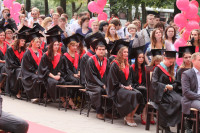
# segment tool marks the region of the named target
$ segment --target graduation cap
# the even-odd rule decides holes
[[[78,43],[83,41],[84,40],[84,36],[80,35],[82,34],[77,33],[75,34],[78,39],[78,41],[77,39]]]
[[[179,47],[179,58],[182,58],[184,53],[187,52],[192,54],[195,53],[195,46],[186,46],[184,47]]]
[[[88,49],[89,49],[92,42],[96,39],[102,38],[103,37],[101,33],[98,32],[94,34],[89,36],[90,37],[85,38],[85,42]]]
[[[151,49],[151,55],[154,56],[159,55],[163,55],[163,54],[165,50],[166,49]]]
[[[53,35],[45,37],[47,38],[47,44],[49,44],[56,41],[61,42],[61,35]]]
[[[64,39],[63,40],[64,45],[65,43],[66,48],[68,44],[73,41],[78,42],[79,42],[79,38],[77,36],[79,35],[75,34],[71,36]]]
[[[17,39],[23,39],[27,41],[28,37],[25,33],[26,32],[21,32],[23,33],[18,33],[17,35]]]
[[[94,49],[96,49],[96,46],[99,45],[104,45],[109,52],[110,47],[109,49],[108,43],[107,45],[105,38],[104,40],[103,36],[102,38],[100,38],[96,40],[95,40],[91,43],[91,47]]]
[[[6,32],[7,30],[11,30],[14,34],[15,31],[13,27],[9,24],[7,24],[7,25],[3,27],[4,31]]]
[[[48,30],[45,34],[48,35],[58,35],[63,33],[63,30],[57,25]]]
[[[174,58],[176,58],[176,53],[178,52],[174,51],[165,51],[165,57]]]
[[[126,41],[122,40],[124,39],[118,39],[120,40],[116,40],[113,45],[111,52],[112,55],[117,55],[117,54],[120,49],[121,48],[125,46],[129,47],[129,45],[130,43]]]
[[[134,48],[130,48],[129,51],[129,59],[131,59],[136,58],[139,54],[144,53],[145,47],[145,45],[142,46]]]
[[[34,23],[33,25],[34,27],[32,28],[36,31],[42,31],[42,33],[45,29],[38,23]]]
[[[24,25],[18,32],[19,33],[25,32],[30,30],[32,29]]]
[[[44,37],[41,33],[40,34],[38,30],[37,32],[31,33],[28,35],[28,41],[31,42],[34,38],[39,37],[37,38]]]

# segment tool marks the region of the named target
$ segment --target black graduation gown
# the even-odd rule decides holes
[[[65,85],[66,83],[64,79],[63,78],[63,72],[61,70],[62,64],[63,62],[62,57],[58,52],[57,56],[54,56],[54,60],[53,62],[49,61],[47,53],[43,54],[43,55],[39,65],[38,72],[39,80],[44,82],[46,88],[48,93],[53,100],[56,100],[54,99],[58,98],[58,88],[57,90],[56,85]],[[58,73],[59,72],[61,73],[61,77],[58,81],[48,76],[51,72],[53,75],[57,75]],[[61,96],[65,96],[65,91],[62,91],[61,94]]]
[[[109,58],[109,62],[112,63],[112,62],[116,57],[116,55],[111,55]]]
[[[5,60],[5,55],[7,50],[9,46],[4,42],[4,47],[2,48],[0,48],[0,60]],[[4,75],[1,74],[4,73],[5,73],[5,63],[0,63],[0,83],[3,79]]]
[[[121,71],[118,65],[118,62],[114,61],[111,65],[108,76],[107,83],[107,93],[109,97],[113,99],[115,106],[117,109],[120,115],[123,117],[127,115],[133,111],[136,107],[137,105],[145,103],[144,102],[143,97],[141,93],[137,89],[129,90],[126,89],[121,87],[122,85],[127,86],[132,85],[132,77],[133,71],[132,73],[132,68],[128,66],[125,67],[127,68],[123,71]]]
[[[37,75],[38,70],[38,66],[42,57],[42,51],[40,49],[38,50],[39,56],[38,58],[36,54],[35,54],[31,48],[29,48],[25,53],[23,57],[22,64],[22,69],[21,73],[22,77],[22,84],[27,95],[30,99],[38,98],[39,96],[39,92],[40,92],[39,88],[38,79],[38,73]]]
[[[21,75],[21,62],[23,55],[25,51],[21,51],[21,53],[20,53],[16,50],[14,51],[13,47],[9,47],[7,50],[5,59],[6,61],[5,65],[6,67],[6,71],[8,75],[6,82],[6,92],[10,93],[10,92],[15,95],[18,93],[19,89],[23,89],[21,82],[21,80],[19,79]]]
[[[85,72],[86,85],[86,89],[89,93],[92,104],[93,105],[97,108],[101,108],[102,103],[101,96],[102,94],[106,94],[106,92],[103,86],[106,85],[107,77],[107,75],[109,71],[109,67],[108,60],[104,57],[103,63],[101,67],[100,67],[98,62],[97,59],[97,55],[93,55],[90,59],[89,57],[86,67]]]
[[[159,66],[155,67],[152,77],[152,79],[150,89],[150,99],[158,105],[159,115],[160,125],[165,127],[170,126],[174,126],[179,123],[180,123],[181,117],[181,96],[174,91],[175,90],[169,91],[169,90],[165,92],[164,91],[166,85],[169,84],[173,86],[173,88],[176,88],[176,86],[169,75],[169,74],[162,66],[158,65]]]
[[[182,92],[181,81],[181,76],[184,71],[188,70],[188,68],[180,68],[179,70],[178,68],[175,79],[177,86],[175,90],[178,94],[182,96]]]
[[[87,62],[90,56],[91,57],[93,55],[95,55],[88,51],[87,52],[87,53],[83,55],[80,61],[80,81],[81,85],[85,86],[85,70]]]
[[[71,81],[73,85],[79,85],[80,83],[80,79],[75,77],[74,78],[74,74],[78,74],[78,73],[80,70],[80,58],[77,52],[75,55],[75,58],[73,58],[69,55],[70,54],[66,52],[63,56],[63,64],[65,65],[65,69],[64,69],[66,77],[65,75],[64,79],[67,81]]]

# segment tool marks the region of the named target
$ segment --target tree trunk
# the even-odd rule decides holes
[[[146,6],[144,2],[141,3],[142,11],[142,24],[145,24],[146,22],[146,14],[147,16],[146,11]]]
[[[45,6],[45,16],[49,15],[48,14],[48,9],[49,11],[48,6],[48,0],[44,0]]]
[[[127,13],[128,17],[128,21],[131,22],[132,22],[132,5],[130,6],[128,6],[128,15]]]
[[[116,14],[117,16],[117,12],[113,10],[112,9],[112,8],[115,4],[116,2],[117,4],[117,0],[110,0],[110,18],[112,14]]]
[[[26,11],[30,12],[31,6],[31,0],[26,0]]]
[[[60,0],[60,5],[63,9],[65,14],[66,12],[66,0]]]
[[[79,7],[76,8],[76,3],[75,2],[71,2],[72,6],[72,13],[73,15],[76,11],[77,13],[80,8],[81,8],[82,4],[81,2],[79,6]]]
[[[135,7],[136,11],[135,9],[135,15],[134,20],[135,18],[139,19],[139,13],[138,6],[140,6],[136,4]]]
[[[181,11],[177,8],[176,4],[176,0],[174,3],[174,11],[173,16],[174,16],[179,13],[181,13]]]

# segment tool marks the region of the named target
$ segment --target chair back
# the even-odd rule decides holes
[[[146,81],[147,95],[147,103],[149,100],[149,90],[151,82],[152,76],[154,70],[154,66],[146,66]]]

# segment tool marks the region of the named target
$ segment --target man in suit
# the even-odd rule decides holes
[[[192,57],[193,68],[190,69],[186,71],[182,74],[181,85],[182,83],[182,91],[183,95],[182,102],[182,112],[185,114],[190,114],[190,108],[194,108],[199,110],[200,112],[200,52],[197,52],[193,54]]]
[[[0,97],[0,129],[6,131],[6,132],[19,133],[27,133],[28,129],[29,126],[27,122],[21,119],[10,114],[3,111],[2,110],[2,102],[3,100],[1,96]]]

